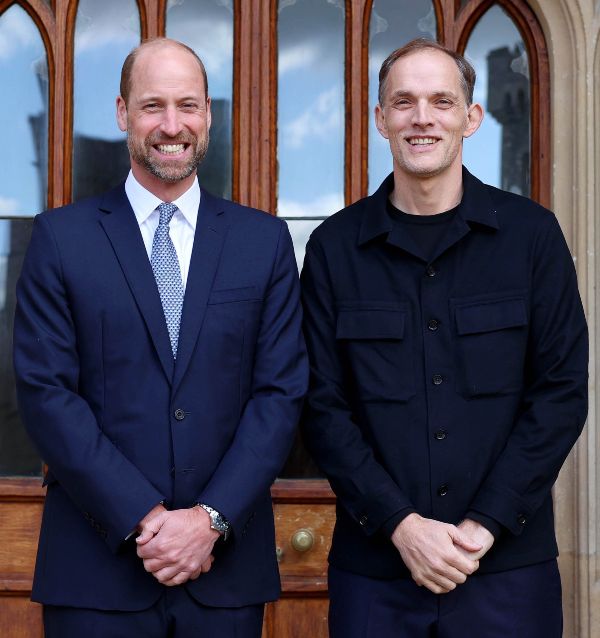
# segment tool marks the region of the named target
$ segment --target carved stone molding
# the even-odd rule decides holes
[[[529,0],[541,23],[548,41],[551,72],[553,162],[553,206],[567,238],[577,269],[580,289],[590,328],[590,407],[586,429],[562,470],[555,488],[555,507],[556,527],[561,555],[559,560],[563,581],[565,621],[564,638],[592,638],[600,636],[600,564],[598,559],[600,474],[596,463],[600,458],[600,439],[596,419],[599,398],[594,387],[599,359],[597,351],[597,295],[595,283],[600,276],[600,265],[595,258],[600,239],[596,216],[600,209],[600,124],[600,50],[598,43],[600,24],[600,2],[592,0]]]

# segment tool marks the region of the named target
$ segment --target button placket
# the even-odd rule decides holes
[[[447,294],[444,274],[448,269],[444,264],[441,270],[437,263],[426,265],[420,284],[421,326],[423,339],[427,410],[427,425],[429,436],[430,473],[430,488],[433,500],[432,516],[442,519],[450,514],[455,506],[453,497],[449,490],[450,481],[454,480],[452,472],[452,461],[447,441],[448,433],[443,426],[449,425],[446,405],[448,389],[446,383],[451,373],[453,361],[448,355],[447,344],[450,335],[448,329],[449,324]]]

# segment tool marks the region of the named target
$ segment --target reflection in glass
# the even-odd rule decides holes
[[[284,217],[301,216],[305,217],[326,216],[343,207],[344,171],[344,0],[279,0],[278,19],[278,159],[279,165],[278,214]]]
[[[319,469],[307,450],[300,429],[296,435],[292,449],[284,466],[278,477],[284,479],[307,479],[324,478],[323,474]]]
[[[33,476],[41,474],[41,461],[31,445],[18,414],[12,360],[12,330],[15,307],[15,287],[31,232],[32,220],[28,219],[0,220],[0,476]]]
[[[471,137],[464,141],[464,163],[475,175],[487,183],[519,194],[530,195],[530,99],[529,62],[524,43],[518,30],[506,13],[498,6],[493,6],[484,15],[477,24],[468,42],[466,56],[474,64],[477,74],[474,100],[482,104],[487,111],[480,129]]]
[[[105,191],[125,179],[129,168],[129,158],[124,135],[116,125],[115,100],[119,92],[120,73],[123,61],[129,52],[140,43],[140,23],[136,0],[80,0],[77,13],[75,37],[73,165],[73,200]]]
[[[310,456],[303,442],[300,432],[298,432],[289,456],[284,467],[280,473],[279,478],[295,479],[308,478],[319,478],[323,476]],[[310,234],[322,223],[322,218],[295,219],[288,216],[287,222],[293,242],[296,259],[299,271],[301,271],[304,259],[306,247]],[[325,214],[335,212],[339,206],[324,210]]]
[[[212,122],[210,132],[210,143],[207,155],[198,172],[199,180],[203,187],[218,196],[231,197],[232,167],[232,132],[233,70],[233,0],[169,0],[167,7],[166,22],[166,32],[168,37],[181,41],[193,49],[203,61],[207,72],[211,105]]]
[[[392,159],[388,141],[380,135],[376,127],[373,112],[378,100],[378,76],[381,65],[390,53],[414,38],[423,37],[436,40],[436,18],[431,0],[374,0],[370,20],[369,51],[369,164],[369,193],[375,192],[383,180],[392,170]]]
[[[309,238],[314,229],[318,227],[323,219],[295,219],[287,217],[287,222],[293,242],[295,254],[299,272],[303,264],[306,246]],[[334,209],[328,212],[336,212]]]
[[[0,173],[0,215],[21,216],[32,216],[47,207],[48,73],[46,54],[42,39],[34,23],[25,11],[17,5],[13,5],[0,16],[0,85],[3,89],[0,111],[3,128],[2,134],[5,158]],[[10,162],[6,159],[10,153]]]

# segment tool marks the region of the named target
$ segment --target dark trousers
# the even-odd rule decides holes
[[[466,582],[447,594],[437,595],[422,587],[418,587],[412,579],[376,580],[330,567],[329,574],[330,607],[329,612],[330,638],[562,638],[561,584],[556,559],[535,565],[494,574],[477,574],[468,578]]]
[[[134,612],[108,611],[44,605],[44,618],[45,638],[261,638],[264,604],[237,608],[216,608],[203,606],[192,598],[184,587],[167,588],[157,603],[148,609]]]

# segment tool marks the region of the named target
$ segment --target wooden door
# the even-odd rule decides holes
[[[528,66],[529,132],[527,175],[523,177],[532,196],[547,205],[550,198],[550,165],[549,68],[545,41],[538,20],[525,0],[311,0],[199,0],[170,3],[157,0],[0,0],[0,83],[12,88],[2,105],[2,121],[14,123],[15,146],[28,139],[28,155],[18,154],[0,167],[0,529],[0,636],[7,638],[42,637],[40,606],[28,602],[44,495],[41,483],[42,463],[28,443],[17,414],[10,360],[14,289],[34,213],[104,189],[122,178],[128,159],[122,140],[105,132],[111,120],[120,60],[140,38],[165,34],[186,41],[207,61],[214,112],[211,151],[200,179],[218,193],[286,218],[295,242],[299,266],[309,232],[327,215],[374,190],[383,172],[390,169],[389,154],[378,143],[371,124],[377,66],[383,55],[413,36],[424,35],[466,52],[484,21],[509,20],[521,36]],[[266,607],[264,638],[324,638],[327,634],[327,554],[334,522],[335,499],[329,487],[298,443],[288,464],[272,488],[283,593],[280,601]],[[99,170],[84,171],[101,153],[108,158]],[[112,54],[105,59],[98,54],[101,43]],[[505,127],[499,106],[494,117]],[[497,160],[501,165],[510,164],[510,155]],[[511,99],[508,89],[497,98]],[[508,63],[517,60],[509,51]]]
[[[299,638],[304,637],[327,638],[327,558],[335,516],[334,497],[326,481],[316,479],[300,480],[281,479],[272,488],[276,526],[277,551],[282,583],[282,596],[279,602],[267,605],[263,634],[263,638]]]

